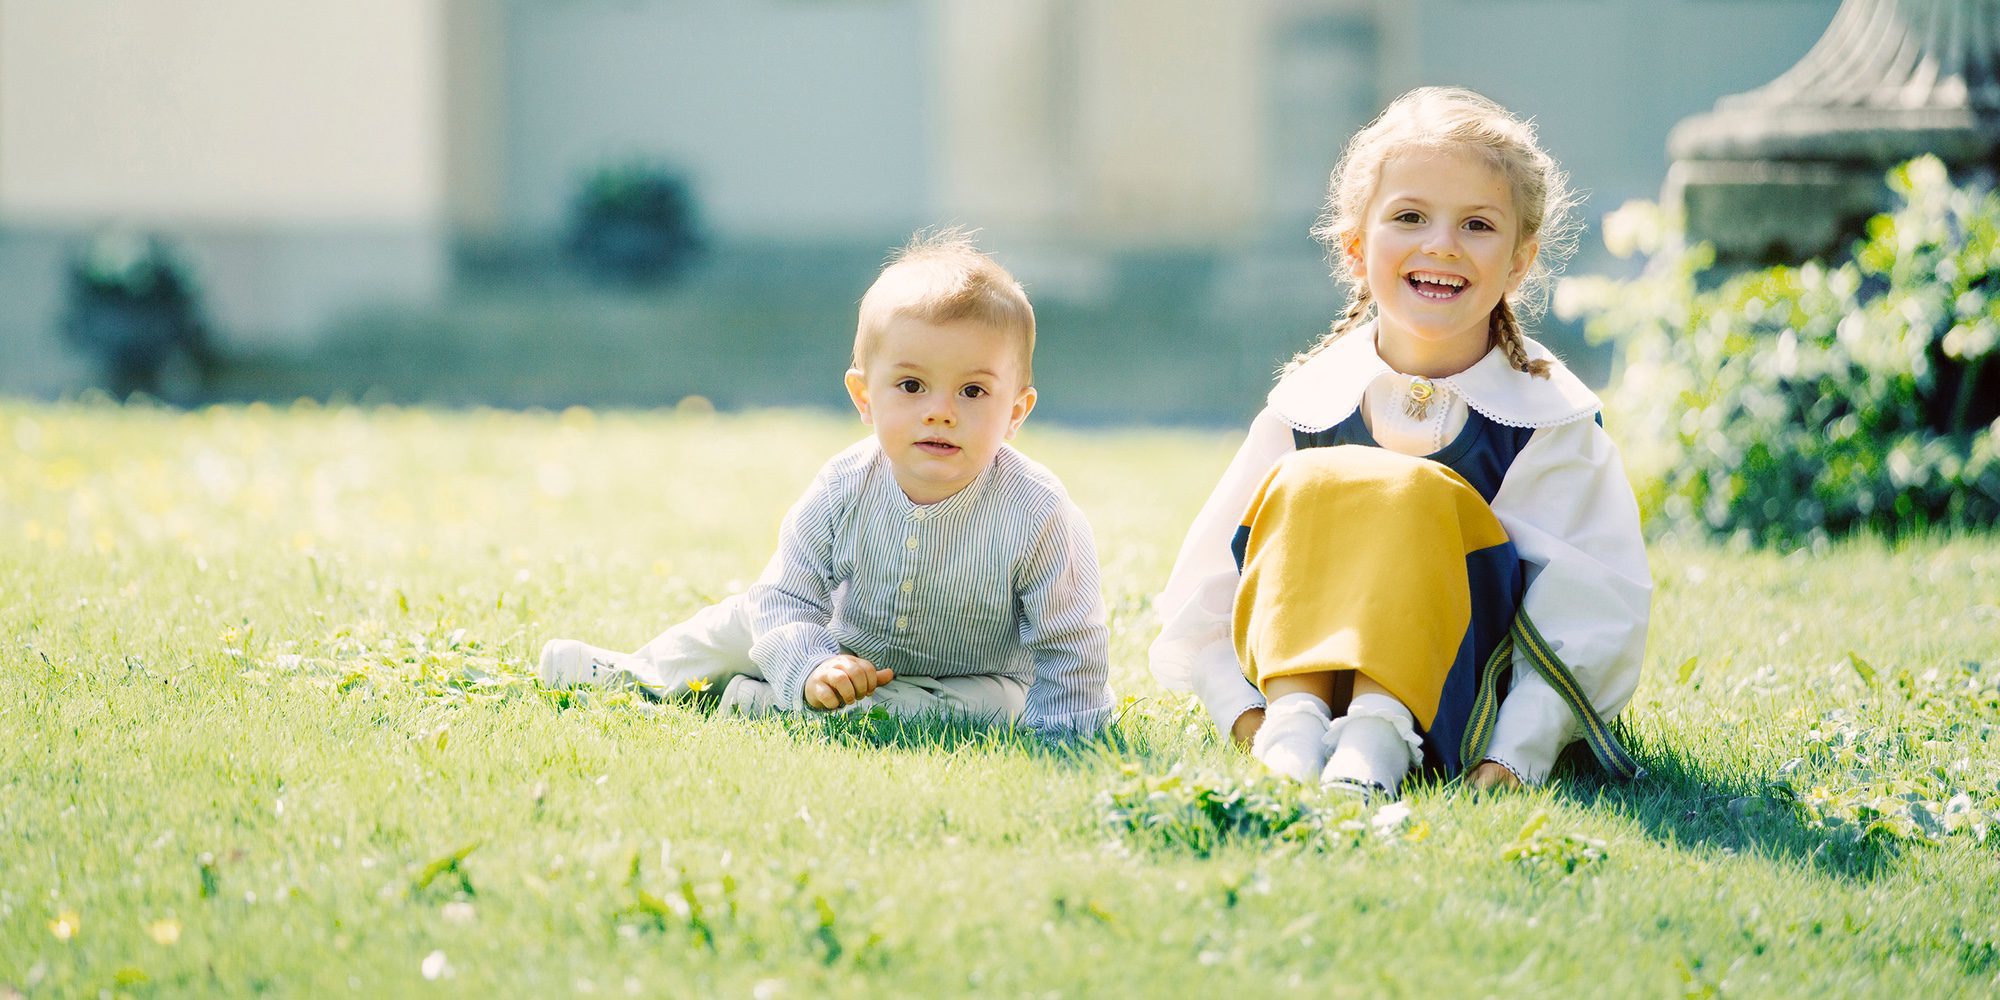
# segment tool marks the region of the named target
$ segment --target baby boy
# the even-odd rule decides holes
[[[1102,727],[1109,713],[1107,630],[1091,530],[1055,475],[1007,445],[1037,403],[1031,377],[1036,320],[1020,283],[957,230],[915,239],[884,268],[861,302],[847,391],[872,435],[828,461],[782,522],[776,553],[754,586],[670,629],[635,653],[621,654],[560,638],[542,648],[539,675],[550,686],[635,683],[657,697],[681,697],[697,688],[721,685],[721,711],[749,715],[879,706],[898,716],[957,716],[1002,723],[1017,721],[1044,735],[1088,734]]]

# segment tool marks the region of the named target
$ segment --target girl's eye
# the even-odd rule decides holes
[[[1467,228],[1473,229],[1477,231],[1490,231],[1495,228],[1485,220],[1476,218],[1469,220],[1466,224]]]
[[[921,382],[913,378],[906,378],[895,383],[895,387],[900,391],[913,394],[922,391],[923,386]]]
[[[983,397],[990,393],[983,386],[973,384],[965,386],[961,391],[961,394],[970,399],[975,399]]]
[[[1414,211],[1404,211],[1394,216],[1394,221],[1404,223],[1415,224],[1423,222],[1422,217],[1419,213]]]

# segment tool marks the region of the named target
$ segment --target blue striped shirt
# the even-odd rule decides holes
[[[876,439],[871,436],[830,459],[786,517],[773,560],[747,595],[754,639],[750,653],[786,710],[802,711],[805,680],[816,665],[844,651],[906,676],[1006,675],[1029,685],[1022,722],[1041,733],[1093,733],[1109,717],[1108,634],[1092,533],[1055,475],[1010,447],[1002,446],[993,464],[962,491],[933,505],[915,505],[903,494]]]

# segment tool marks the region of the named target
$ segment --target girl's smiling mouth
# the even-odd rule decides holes
[[[1438,272],[1416,271],[1404,276],[1405,280],[1416,293],[1428,299],[1446,301],[1456,298],[1463,293],[1468,284],[1465,278]]]

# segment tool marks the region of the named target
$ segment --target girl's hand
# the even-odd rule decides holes
[[[1500,789],[1512,789],[1521,787],[1521,781],[1505,766],[1487,759],[1478,764],[1467,776],[1466,783],[1475,790]]]
[[[1233,723],[1230,735],[1232,741],[1238,746],[1246,750],[1250,748],[1255,735],[1262,725],[1265,717],[1265,708],[1259,707],[1244,711]]]
[[[805,701],[809,707],[823,711],[836,710],[870,695],[879,687],[893,680],[894,672],[887,668],[878,669],[868,660],[849,654],[840,654],[823,661],[809,674],[804,689]]]

